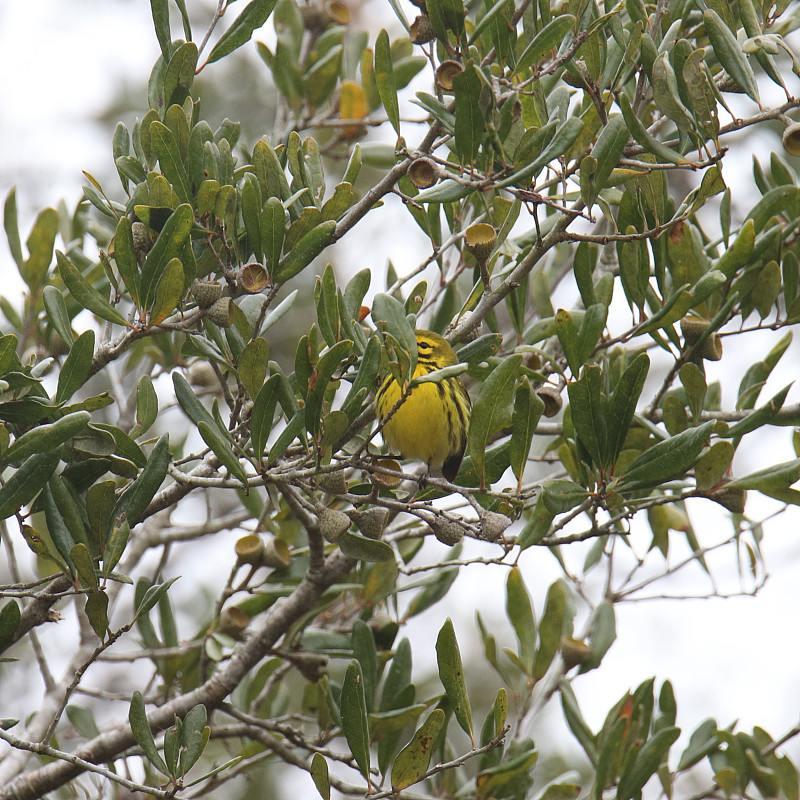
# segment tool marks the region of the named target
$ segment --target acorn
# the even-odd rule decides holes
[[[147,255],[152,248],[154,243],[149,234],[145,225],[141,221],[132,222],[132,237],[134,250],[138,264],[142,267]]]
[[[544,384],[535,390],[537,395],[544,403],[544,409],[543,413],[546,418],[551,418],[557,415],[563,406],[563,401],[560,391],[554,386],[550,384]]]
[[[219,282],[212,280],[205,280],[199,279],[194,281],[191,287],[191,293],[200,308],[206,309],[213,305],[222,295],[222,286]]]
[[[191,385],[199,388],[219,388],[219,384],[217,376],[213,368],[207,361],[201,360],[196,360],[189,367],[187,373],[188,380]]]
[[[560,643],[560,652],[567,669],[587,663],[591,656],[591,648],[585,641],[568,636],[562,636]]]
[[[230,297],[221,297],[208,308],[206,312],[208,319],[220,327],[226,328],[232,326],[235,316],[235,305],[233,301]]]
[[[430,525],[432,531],[436,539],[442,543],[452,547],[457,544],[463,539],[464,533],[463,526],[457,522],[438,517]]]
[[[339,469],[331,472],[318,473],[315,479],[317,488],[330,494],[342,494],[347,492],[348,486],[344,469]]]
[[[349,517],[353,521],[360,532],[365,536],[372,539],[380,539],[386,526],[388,518],[388,511],[383,508],[374,507],[363,511],[353,511],[349,513]]]
[[[319,528],[322,535],[328,542],[335,543],[347,531],[351,523],[349,516],[345,513],[341,511],[332,509],[320,505],[316,507],[319,524]]]
[[[744,94],[745,92],[744,88],[737,82],[726,72],[722,72],[715,80],[716,85],[719,91],[731,93]]]
[[[493,542],[502,537],[503,533],[511,524],[512,520],[505,515],[495,512],[485,512],[481,518],[480,534],[482,539]]]
[[[428,16],[424,14],[417,16],[410,26],[409,31],[409,35],[410,41],[414,44],[420,45],[428,43],[436,39],[436,34],[432,24]]]

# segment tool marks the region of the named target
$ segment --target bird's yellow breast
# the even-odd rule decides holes
[[[443,400],[444,384],[425,383],[414,388],[405,400],[386,423],[383,429],[383,436],[392,451],[400,453],[407,459],[418,459],[439,470],[443,463],[457,448],[458,444],[453,442],[449,432],[454,428],[453,420],[449,420],[447,407]],[[400,387],[393,379],[381,396],[381,416],[388,414],[401,396]],[[414,377],[425,374],[428,370],[418,365]]]

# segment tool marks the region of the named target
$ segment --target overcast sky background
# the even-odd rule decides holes
[[[140,116],[146,111],[145,80],[158,53],[147,0],[0,2],[0,193],[3,199],[16,184],[23,243],[37,210],[65,199],[71,208],[81,197],[82,169],[103,179],[112,176],[111,141],[115,120],[99,123],[96,118],[113,105],[121,84],[139,88]],[[723,726],[738,718],[743,729],[762,724],[775,738],[797,722],[800,711],[797,624],[800,534],[796,512],[769,523],[763,546],[770,578],[756,598],[640,602],[617,608],[619,638],[599,670],[577,680],[574,685],[590,724],[597,730],[608,708],[626,691],[652,675],[673,680],[684,737],[703,719],[712,715]],[[486,619],[503,619],[505,569],[466,568],[447,602],[420,621],[412,621],[406,635],[420,634],[433,638],[446,613],[454,617],[460,641],[477,638],[473,619],[476,607]],[[753,441],[746,440],[737,456],[738,475],[793,456],[789,429],[769,429]],[[372,221],[371,266],[382,275],[389,253],[401,272],[414,266],[425,255],[399,247],[395,225]],[[736,359],[709,366],[709,381],[721,378],[729,406],[741,375],[727,371],[755,359],[774,343],[769,337],[752,335],[737,343]],[[520,564],[540,615],[547,586],[561,574],[552,556],[537,547],[523,553]],[[730,525],[724,510],[707,501],[697,501],[689,506],[703,544],[722,535]],[[656,589],[677,595],[708,591],[709,581],[695,565]],[[721,592],[735,591],[739,584],[734,553],[729,549],[714,556]],[[725,161],[725,177],[736,195],[736,180],[750,181],[750,157],[746,152]],[[6,290],[18,279],[5,240],[0,245],[0,269]],[[751,496],[747,511],[753,519],[770,514],[778,505]],[[367,5],[376,19],[384,12],[383,24],[395,24],[389,6],[375,1]],[[762,393],[762,401],[795,377],[785,373]],[[747,144],[767,153],[780,144],[777,137]],[[498,621],[496,634],[505,645],[514,643],[510,629]],[[211,585],[218,577],[215,562],[198,566]],[[569,548],[569,563],[581,564],[586,549]],[[798,365],[797,345],[784,359]],[[797,79],[789,74],[790,89],[798,93]],[[796,758],[800,749],[794,741],[787,750]],[[344,261],[351,264],[356,254],[346,249]],[[798,402],[798,390],[794,387],[787,402]],[[425,245],[413,229],[408,236]],[[735,160],[742,174],[733,173]]]

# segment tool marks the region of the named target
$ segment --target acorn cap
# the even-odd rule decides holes
[[[288,566],[291,560],[291,554],[288,546],[284,540],[272,536],[265,544],[262,560],[262,564],[266,567],[277,569]]]
[[[265,547],[264,543],[260,536],[253,534],[249,534],[238,539],[235,545],[235,550],[238,564],[248,564],[254,566],[260,566],[263,562]]]
[[[356,511],[350,512],[349,516],[356,525],[359,531],[365,536],[372,539],[380,539],[385,528],[388,518],[388,511],[383,508],[374,507],[363,511]]]
[[[708,495],[710,499],[714,500],[732,513],[743,514],[745,509],[747,494],[746,490],[734,488],[728,488],[724,487]]]
[[[191,288],[191,292],[198,306],[203,309],[206,309],[213,305],[222,295],[222,286],[219,282],[212,280],[204,280],[200,279],[194,281]]]
[[[563,400],[561,394],[557,388],[550,384],[544,384],[535,390],[536,394],[544,403],[545,407],[543,413],[546,418],[550,418],[556,416],[560,411],[563,406]]]
[[[323,537],[329,542],[334,543],[347,531],[351,523],[349,516],[345,513],[341,511],[328,508],[321,505],[317,507],[317,513],[320,531]]]
[[[491,254],[495,246],[497,239],[496,231],[492,226],[486,223],[476,223],[468,227],[465,232],[465,243],[468,250],[476,259],[480,263],[485,263]]]
[[[235,305],[233,301],[230,297],[221,297],[208,308],[206,312],[208,319],[220,327],[228,328],[233,324],[235,316]]]
[[[423,14],[416,17],[409,27],[409,37],[411,42],[418,45],[425,44],[436,39],[436,34],[433,26],[428,16]]]
[[[480,528],[481,538],[487,541],[495,541],[502,537],[503,533],[511,524],[512,520],[506,515],[495,512],[485,512],[481,518],[481,526]]]
[[[782,144],[785,150],[791,155],[796,156],[800,156],[800,123],[793,122],[784,129],[782,136]]]
[[[430,525],[436,539],[444,544],[451,546],[458,544],[463,539],[464,533],[463,526],[457,522],[437,517]]]
[[[266,268],[261,264],[257,262],[250,262],[243,267],[241,273],[242,286],[248,293],[253,294],[261,293],[269,284],[269,277]]]
[[[435,184],[439,178],[440,174],[440,168],[431,158],[425,157],[421,157],[414,160],[410,166],[407,173],[408,177],[416,188],[421,189],[425,189]]]
[[[437,85],[445,92],[453,92],[453,79],[460,74],[464,72],[464,68],[458,61],[452,60],[447,60],[442,62],[437,69],[435,75]]]
[[[321,473],[317,474],[315,479],[317,488],[325,492],[332,494],[342,494],[347,492],[348,487],[345,472],[342,468],[334,471]]]
[[[220,615],[216,630],[220,633],[226,634],[235,640],[241,640],[250,620],[249,616],[244,611],[234,606],[224,608]]]

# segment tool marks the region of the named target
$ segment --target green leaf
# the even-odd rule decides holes
[[[469,166],[473,164],[477,157],[483,137],[485,124],[484,115],[480,102],[482,90],[484,86],[482,79],[477,72],[474,64],[468,63],[464,71],[454,77],[453,82],[453,87],[455,98],[455,150],[461,161],[462,165]]]
[[[442,709],[436,708],[415,733],[411,740],[400,752],[395,759],[392,767],[391,778],[392,789],[396,792],[411,786],[419,781],[428,769],[434,745],[444,725],[445,715]]]
[[[560,46],[570,32],[574,30],[577,23],[576,17],[570,14],[562,13],[555,17],[537,33],[519,56],[514,72],[518,73],[534,64],[538,64],[545,56]]]
[[[29,256],[25,261],[21,273],[23,278],[31,291],[37,292],[45,279],[52,259],[55,240],[58,230],[59,221],[57,210],[50,208],[46,208],[40,212],[36,219],[26,242]]]
[[[631,362],[620,377],[608,404],[607,426],[608,444],[608,457],[611,464],[615,463],[621,451],[629,431],[639,397],[649,370],[650,360],[646,353],[640,353]]]
[[[279,394],[280,375],[274,373],[259,391],[253,404],[250,420],[251,437],[254,454],[259,463],[261,457],[265,451],[267,440],[271,431]]]
[[[668,163],[679,164],[688,164],[688,160],[677,152],[653,137],[648,131],[637,115],[633,111],[629,100],[624,94],[620,94],[619,103],[628,131],[635,141],[658,158]]]
[[[539,627],[539,644],[534,662],[533,675],[537,682],[544,676],[558,651],[563,633],[567,610],[567,596],[563,584],[559,582],[555,582],[549,587],[544,610]]]
[[[198,704],[188,711],[183,721],[180,762],[181,775],[186,775],[199,759],[209,738],[210,730],[207,725],[207,714],[206,707],[202,704]]]
[[[4,227],[6,234],[8,243],[11,253],[21,275],[24,268],[24,258],[21,243],[18,225],[18,217],[16,199],[16,188],[14,187],[9,192],[4,203]]]
[[[147,719],[143,697],[139,691],[135,691],[132,697],[129,712],[129,722],[133,735],[149,762],[161,773],[168,776],[169,772],[157,749],[151,728]]]
[[[620,777],[617,793],[618,800],[629,800],[641,796],[641,791],[650,778],[655,775],[660,765],[666,760],[670,748],[677,739],[681,732],[680,728],[672,726],[661,730],[645,742],[628,769],[625,769]]]
[[[0,463],[4,465],[17,461],[21,461],[36,453],[42,453],[54,450],[86,427],[91,419],[90,413],[86,411],[78,411],[67,415],[53,423],[40,425],[30,430],[18,438],[3,454]]]
[[[656,486],[661,483],[682,474],[692,466],[708,440],[716,423],[713,419],[699,426],[691,428],[670,438],[657,443],[646,451],[633,462],[622,477],[619,487],[620,491],[628,491],[639,488]]]
[[[16,600],[12,599],[4,606],[0,612],[0,652],[4,650],[12,643],[21,619],[21,614],[19,606]]]
[[[159,412],[158,397],[154,388],[152,379],[148,373],[141,377],[137,386],[136,397],[136,411],[137,425],[136,436],[141,435],[148,431],[156,421]]]
[[[727,438],[736,438],[759,428],[772,422],[781,408],[792,385],[793,384],[789,384],[772,397],[770,401],[743,419],[731,426],[724,435]]]
[[[105,591],[95,591],[87,596],[84,611],[88,619],[93,630],[101,640],[104,640],[109,627],[108,610],[109,599]],[[75,547],[82,547],[81,544]]]
[[[342,720],[342,729],[351,752],[364,778],[369,783],[370,754],[368,725],[362,673],[358,661],[353,658],[347,668],[341,691],[340,711]]]
[[[139,307],[139,270],[133,241],[132,222],[127,216],[122,216],[118,222],[114,239],[114,258],[117,268],[130,295],[135,305]]]
[[[615,612],[613,604],[607,601],[603,601],[598,606],[592,618],[590,634],[590,658],[581,668],[581,673],[597,668],[616,638]]]
[[[597,195],[605,186],[607,181],[618,164],[620,158],[630,135],[625,118],[621,114],[610,115],[608,122],[603,128],[591,152],[592,157],[597,161],[597,169],[591,177],[590,186],[581,185],[582,195],[589,204],[593,203]]]
[[[331,791],[327,760],[318,752],[313,755],[311,764],[310,773],[318,792],[323,800],[330,800]]]
[[[726,484],[726,488],[761,491],[767,494],[774,491],[785,489],[800,480],[800,458],[791,461],[778,463],[736,479]]]
[[[753,71],[739,45],[735,35],[716,12],[710,8],[706,8],[703,12],[703,20],[706,32],[717,59],[730,76],[747,94],[754,102],[759,103],[759,96],[757,82]]]
[[[389,119],[398,137],[400,136],[399,108],[396,88],[394,80],[393,65],[388,34],[383,28],[377,38],[375,48],[375,78],[380,98]]]
[[[333,240],[337,224],[335,220],[326,220],[305,234],[285,255],[275,269],[273,279],[275,283],[283,283],[298,274],[310,264]]]
[[[130,535],[130,525],[124,516],[121,520],[113,520],[109,526],[109,531],[103,555],[103,574],[106,579],[109,576],[116,566],[123,554]]]
[[[156,287],[149,319],[150,325],[156,326],[161,324],[176,308],[183,297],[185,284],[183,264],[179,258],[173,258],[166,265]]]
[[[718,441],[713,444],[704,455],[700,458],[695,466],[695,476],[697,489],[701,491],[708,491],[718,484],[722,479],[731,463],[735,450],[732,443],[728,441]]]
[[[154,120],[150,126],[150,138],[152,147],[160,165],[163,174],[172,186],[182,204],[190,202],[192,197],[187,172],[179,151],[178,143],[172,131],[160,121]]]
[[[95,336],[94,331],[90,329],[81,334],[73,344],[67,357],[59,373],[57,390],[55,399],[57,404],[62,404],[69,400],[88,378],[94,353]]]
[[[164,61],[168,60],[171,47],[171,37],[169,19],[168,0],[150,0],[151,10],[156,35]]]
[[[368,712],[374,710],[375,692],[379,674],[378,667],[378,656],[374,638],[371,628],[362,620],[358,619],[354,622],[351,635],[353,654],[360,664],[363,682],[365,705]]]
[[[472,714],[465,683],[461,657],[453,626],[452,620],[448,618],[440,630],[437,639],[436,646],[437,662],[440,679],[444,687],[455,716],[460,725],[474,743]]]
[[[581,504],[589,496],[589,492],[583,487],[568,479],[546,479],[542,484],[542,492],[541,499],[544,506],[552,515],[564,513]]]
[[[135,612],[135,619],[144,618],[155,606],[167,592],[173,583],[178,580],[178,576],[160,584],[155,584],[149,587],[144,594],[141,600],[137,605]]]
[[[389,544],[360,535],[347,530],[337,542],[343,553],[352,558],[369,562],[385,562],[394,560],[394,552]]]
[[[48,319],[53,327],[65,343],[70,347],[75,339],[71,326],[71,322],[62,293],[55,287],[51,285],[46,285],[43,291],[43,300]]]
[[[223,34],[213,48],[205,64],[212,63],[226,56],[249,41],[254,31],[263,26],[275,7],[277,0],[252,0]]]
[[[70,558],[75,566],[83,587],[95,591],[99,588],[99,583],[95,573],[92,559],[87,546],[83,543],[78,543],[70,550]]]
[[[544,410],[544,403],[538,395],[534,392],[528,379],[524,378],[516,388],[512,418],[512,431],[509,451],[512,469],[520,487],[534,433]]]
[[[238,376],[251,398],[256,398],[264,384],[267,369],[269,350],[266,340],[260,337],[249,342],[239,358],[237,368]]]
[[[137,523],[144,513],[166,476],[170,462],[169,441],[169,434],[164,434],[158,441],[151,451],[146,465],[137,478],[121,495],[114,507],[111,519],[111,525],[118,524],[119,519],[123,514],[131,527]]]
[[[521,572],[518,567],[514,567],[509,572],[506,584],[506,614],[513,627],[519,643],[519,649],[518,654],[528,676],[532,676],[535,651],[536,633],[536,624],[531,601],[523,580]]]
[[[198,430],[206,444],[211,448],[221,463],[226,469],[229,475],[239,480],[243,486],[247,486],[247,475],[233,449],[234,444],[230,436],[221,432],[219,427],[216,423],[212,425],[202,420],[198,425]]]
[[[591,458],[593,463],[605,469],[609,464],[608,459],[609,449],[607,423],[608,417],[607,399],[602,390],[602,372],[599,366],[584,367],[578,380],[568,385],[571,414],[576,436]]]
[[[524,167],[507,178],[494,184],[495,189],[505,188],[509,186],[517,186],[522,187],[533,176],[537,175],[551,161],[564,155],[575,142],[584,130],[584,124],[582,120],[576,117],[569,117],[556,131],[549,143],[540,155]]]
[[[308,394],[306,401],[306,427],[311,437],[316,437],[319,432],[324,398],[330,381],[334,373],[341,368],[344,359],[352,351],[353,343],[350,339],[338,342],[321,356],[315,368],[315,382]]]
[[[194,220],[194,215],[191,205],[185,203],[178,206],[171,214],[163,226],[158,237],[147,255],[141,270],[140,287],[140,299],[144,308],[150,308],[154,297],[156,287],[168,263],[174,258],[178,258],[189,236]]]
[[[63,253],[56,251],[57,260],[59,273],[73,299],[84,308],[90,311],[103,320],[129,328],[127,320],[95,289]]]
[[[58,451],[49,450],[31,456],[12,474],[0,488],[0,519],[5,519],[18,511],[21,507],[29,502],[45,485],[53,473],[60,459]]]
[[[491,436],[511,423],[511,407],[515,383],[522,361],[521,354],[515,354],[503,360],[492,372],[485,381],[472,407],[468,447],[473,466],[484,482],[486,452]]]

